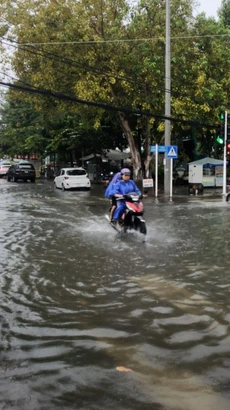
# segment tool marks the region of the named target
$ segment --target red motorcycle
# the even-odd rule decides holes
[[[144,209],[143,211],[142,195],[139,195],[135,193],[129,193],[131,194],[123,195],[125,202],[125,204],[126,208],[119,221],[120,226],[122,231],[125,233],[129,230],[133,230],[138,231],[145,236],[147,233],[146,223],[143,217]],[[111,223],[111,227],[112,226],[117,230],[116,226]]]

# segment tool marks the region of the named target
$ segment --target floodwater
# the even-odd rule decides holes
[[[64,192],[53,189],[51,182],[23,183],[10,183],[0,179],[0,410],[57,410],[61,409],[102,410],[230,410],[230,206],[220,199],[164,201],[155,202],[153,198],[144,199],[148,231],[146,243],[138,234],[119,235],[109,226],[104,217],[108,203],[103,197],[103,188],[94,186],[91,192]]]

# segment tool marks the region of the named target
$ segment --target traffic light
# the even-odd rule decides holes
[[[224,124],[221,124],[221,125],[217,127],[216,132],[216,142],[219,144],[223,144],[224,142]]]
[[[221,146],[224,142],[223,138],[222,138],[219,136],[217,136],[216,140],[218,144],[221,144]]]
[[[220,114],[220,120],[223,120],[224,122],[225,118],[225,113],[224,112]]]
[[[229,138],[226,142],[226,157],[227,161],[230,161],[230,140]]]

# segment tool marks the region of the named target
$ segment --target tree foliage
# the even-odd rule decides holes
[[[121,136],[125,135],[130,149],[135,172],[137,178],[141,176],[141,170],[149,167],[151,144],[163,142],[164,132],[165,72],[165,0],[141,0],[132,5],[124,0],[82,0],[78,2],[71,0],[52,0],[20,1],[3,0],[2,7],[9,29],[7,36],[12,40],[11,45],[14,50],[12,65],[20,84],[29,85],[36,88],[59,92],[82,99],[130,109],[130,113],[126,111],[110,112],[100,108],[75,103],[69,104],[57,99],[22,93],[16,98],[33,108],[35,115],[39,116],[42,129],[46,129],[49,136],[45,143],[48,148],[79,152],[83,150],[117,146],[123,144]],[[229,0],[223,0],[219,21],[208,18],[203,14],[193,17],[193,0],[171,0],[171,58],[172,86],[171,95],[172,117],[197,123],[205,124],[196,128],[197,138],[205,142],[205,135],[213,130],[218,122],[219,111],[227,105],[230,86],[228,72],[228,61],[230,57],[228,41],[229,29],[228,19],[229,11]],[[30,138],[24,129],[20,141],[28,148],[37,146],[40,151],[44,145],[43,137],[30,127],[30,122],[28,118],[27,128]],[[172,142],[176,141],[180,143],[191,124],[182,122],[172,122]],[[153,115],[133,115],[132,109],[152,113]],[[0,140],[6,142],[6,133],[2,133]],[[110,134],[105,132],[105,123]],[[10,99],[13,104],[13,97],[11,93]]]
[[[225,27],[229,27],[230,25],[230,1],[228,0],[222,0],[222,4],[219,10],[219,16],[222,23]]]
[[[45,131],[42,126],[42,114],[37,112],[32,104],[28,103],[9,93],[7,97],[6,101],[1,110],[1,132],[0,137],[1,145],[6,153],[10,155],[19,154],[25,155],[31,153],[37,153],[42,154],[46,145],[46,140]]]

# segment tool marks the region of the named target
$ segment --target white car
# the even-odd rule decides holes
[[[54,180],[54,187],[62,189],[63,191],[66,190],[70,189],[83,188],[86,190],[90,190],[91,186],[91,184],[88,176],[84,168],[78,167],[80,168],[62,168],[58,173]]]
[[[0,166],[0,177],[2,177],[6,176],[7,173],[11,165],[10,163],[1,163]]]
[[[228,203],[230,203],[230,185],[227,185],[226,188],[226,193],[225,198]]]

